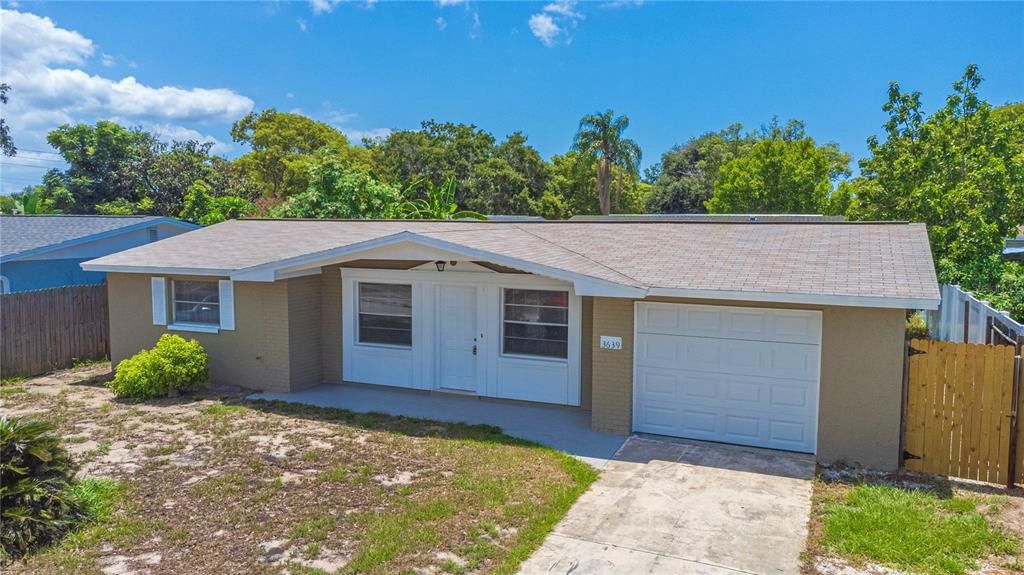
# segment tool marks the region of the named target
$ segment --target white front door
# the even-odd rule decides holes
[[[637,305],[636,324],[634,429],[643,432],[812,453],[816,450],[821,313],[817,311],[651,303]]]
[[[473,286],[438,286],[437,329],[437,340],[440,346],[438,387],[444,389],[477,392],[477,325],[476,318],[477,300],[477,288]]]

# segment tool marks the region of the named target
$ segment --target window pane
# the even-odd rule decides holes
[[[361,325],[359,331],[359,341],[363,343],[373,343],[394,345],[411,346],[412,339],[411,330],[388,329],[369,327]]]
[[[566,358],[568,349],[568,292],[560,291],[515,289],[506,289],[504,292],[503,353],[561,358]]]
[[[567,342],[524,339],[505,337],[505,353],[511,354],[528,355],[534,355],[558,358],[566,358],[568,346]]]
[[[546,306],[568,307],[568,292],[562,291],[532,290],[520,289],[505,289],[505,304],[539,305]]]
[[[505,305],[505,319],[509,320],[548,323],[564,324],[568,324],[568,310],[564,308],[541,307],[535,306],[513,305]]]
[[[219,324],[219,291],[217,282],[173,280],[172,284],[174,293],[173,316],[175,322],[184,323],[190,323]]]
[[[369,313],[411,316],[412,309],[411,294],[411,285],[359,283],[359,313]]]
[[[567,341],[568,337],[568,326],[552,326],[536,324],[529,324],[505,322],[505,333],[506,337],[526,338],[550,340]]]
[[[412,318],[411,285],[359,283],[358,341],[362,343],[372,343],[407,346],[412,346]]]

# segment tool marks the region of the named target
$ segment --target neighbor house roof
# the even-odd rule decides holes
[[[142,228],[165,224],[175,225],[191,229],[199,226],[171,218],[156,216],[101,216],[79,215],[0,215],[0,261],[9,261],[63,248]]]
[[[1017,237],[1013,238],[1007,239],[1005,243],[1005,247],[1002,253],[1002,258],[1009,260],[1024,261],[1024,225],[1019,227]]]
[[[663,222],[676,221],[733,223],[738,222],[786,223],[801,222],[838,222],[845,221],[845,216],[837,215],[802,214],[612,214],[610,215],[580,215],[572,216],[569,221],[587,221],[591,222],[600,221],[615,221],[619,222],[628,221],[636,222],[659,221]]]
[[[355,259],[369,250],[407,242],[448,251],[550,277],[573,281],[579,294],[642,297],[650,295],[888,307],[929,308],[938,304],[939,294],[925,225],[896,223],[836,223],[550,222],[477,222],[282,220],[233,220],[82,264],[89,270],[229,276],[236,280],[273,281],[297,270]]]

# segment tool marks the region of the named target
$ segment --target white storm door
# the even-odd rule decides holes
[[[437,339],[439,343],[439,371],[438,387],[442,389],[477,392],[477,317],[477,288],[473,286],[438,286],[438,306],[436,311]]]

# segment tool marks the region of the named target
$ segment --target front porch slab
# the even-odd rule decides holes
[[[322,384],[308,389],[290,393],[262,392],[251,395],[250,399],[277,400],[344,409],[356,412],[378,412],[440,421],[495,425],[508,435],[536,442],[571,454],[599,469],[603,468],[625,441],[626,437],[590,430],[590,412],[575,408],[555,406],[446,394],[433,393],[361,384]]]

